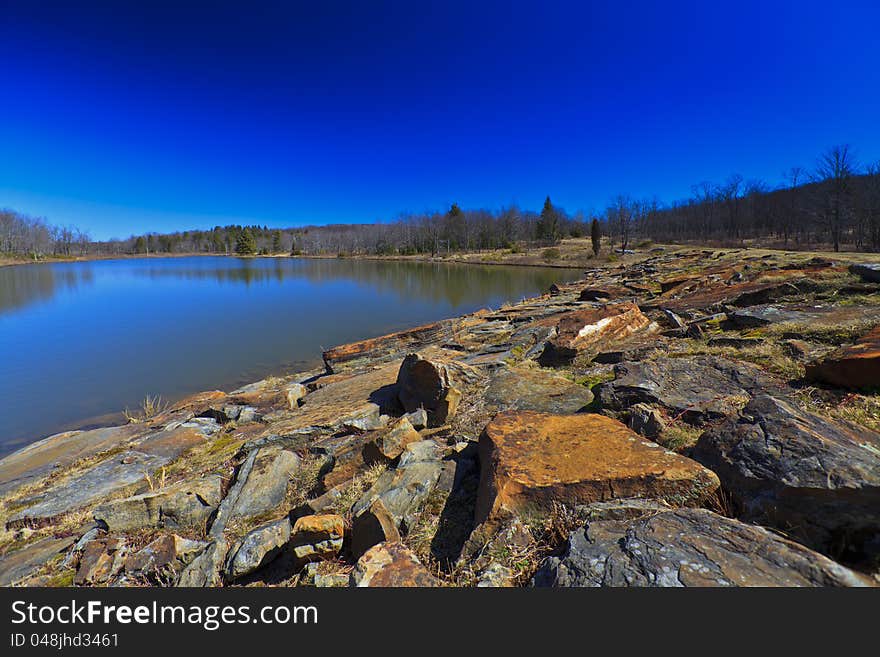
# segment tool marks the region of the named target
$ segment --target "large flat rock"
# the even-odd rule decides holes
[[[690,423],[699,424],[706,420],[719,419],[733,414],[747,402],[755,390],[775,390],[778,386],[772,379],[755,366],[712,356],[696,356],[677,358],[659,358],[654,360],[620,363],[614,367],[615,380],[600,386],[598,395],[603,407],[615,411],[623,411],[638,403],[656,404],[666,409],[670,414]]]
[[[111,455],[86,468],[62,477],[47,490],[20,501],[27,505],[7,519],[7,526],[44,525],[69,512],[98,502],[121,489],[139,482],[146,482],[148,477],[153,477],[157,469],[169,463],[188,449],[207,440],[206,433],[211,431],[210,427],[198,425],[180,427],[167,431],[157,431],[131,443],[131,449]]]
[[[76,537],[69,536],[60,538],[52,537],[45,538],[0,556],[0,586],[9,586],[33,573],[46,564],[60,555],[76,542]]]
[[[678,509],[630,521],[598,521],[572,533],[562,556],[548,559],[532,580],[533,586],[570,587],[723,587],[736,586],[787,587],[816,586],[869,586],[867,579],[820,554],[759,527],[721,516],[704,509]]]
[[[726,491],[743,506],[746,517],[783,530],[793,537],[819,550],[851,559],[876,558],[880,553],[880,434],[853,424],[836,421],[803,411],[789,402],[766,395],[758,395],[734,418],[702,435],[691,455],[718,474]]]
[[[571,507],[622,497],[658,498],[676,506],[699,504],[718,489],[719,482],[715,474],[691,460],[669,451],[643,438],[618,421],[597,414],[555,415],[524,411],[501,413],[487,425],[479,444],[481,471],[475,518],[477,523],[510,512],[527,515],[545,513],[557,502]]]
[[[402,331],[339,346],[326,350],[323,354],[324,363],[334,372],[346,367],[351,367],[360,362],[368,361],[372,363],[393,358],[448,339],[452,336],[455,320],[445,320]]]
[[[589,388],[574,383],[570,380],[554,372],[538,368],[505,366],[497,368],[491,376],[485,399],[489,405],[500,410],[527,410],[559,414],[571,414],[582,410],[592,402],[593,396]]]
[[[819,361],[806,366],[806,379],[846,388],[880,388],[880,324],[872,330],[851,345],[842,347],[832,352]]]

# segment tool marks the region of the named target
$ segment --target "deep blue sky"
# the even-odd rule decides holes
[[[851,143],[863,160],[880,160],[880,2],[659,2],[557,3],[422,2],[196,3],[55,3],[0,0],[0,206],[83,227],[99,238],[238,222],[279,226],[388,219],[403,211],[442,209],[453,200],[466,207],[495,208],[512,203],[537,209],[547,194],[568,210],[600,208],[617,192],[669,200],[688,196],[694,182],[722,180],[733,172],[777,183],[790,165],[812,166],[819,152],[834,143]]]

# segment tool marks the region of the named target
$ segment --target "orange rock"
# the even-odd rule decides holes
[[[438,580],[430,574],[414,553],[400,542],[385,542],[372,547],[359,559],[351,575],[351,580],[354,585],[360,587],[434,587],[439,586]]]
[[[643,438],[616,420],[597,414],[555,415],[524,411],[498,414],[487,426],[479,443],[481,474],[476,507],[476,523],[512,512],[527,515],[533,512],[545,512],[558,502],[570,507],[617,498],[657,498],[676,506],[698,505],[719,487],[718,476],[694,461],[669,451]]]
[[[600,349],[606,347],[610,342],[623,339],[648,326],[650,321],[634,303],[618,303],[597,308],[566,313],[557,321],[557,336],[549,340],[541,358],[542,364],[552,364],[571,361],[582,351],[590,349]]]
[[[395,355],[447,339],[451,335],[452,321],[446,320],[440,322],[424,325],[411,329],[382,336],[334,347],[324,352],[323,357],[328,368],[333,369],[345,363],[364,358],[368,358],[372,360]]]
[[[873,388],[880,387],[880,325],[863,336],[852,345],[839,348],[820,361],[806,366],[806,376],[809,380],[826,383],[846,388]]]
[[[344,520],[341,516],[333,514],[309,515],[298,519],[291,530],[290,543],[297,558],[308,561],[334,558],[342,548],[344,532]]]

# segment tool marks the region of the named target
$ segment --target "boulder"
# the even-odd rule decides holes
[[[364,460],[369,463],[380,461],[392,461],[400,456],[409,444],[421,440],[421,436],[414,428],[407,416],[397,420],[386,430],[373,440],[365,444],[363,448]]]
[[[656,409],[646,404],[638,403],[630,407],[628,413],[628,426],[638,433],[648,438],[653,439],[659,436],[666,427],[666,422],[661,413]]]
[[[202,553],[197,556],[183,571],[178,579],[176,586],[181,587],[215,587],[222,584],[221,573],[228,548],[227,542],[220,536],[211,541]]]
[[[352,572],[350,581],[352,586],[363,587],[435,587],[440,585],[439,581],[428,572],[416,555],[400,542],[386,543],[375,545],[359,558]]]
[[[227,580],[231,581],[254,572],[265,566],[278,556],[289,542],[291,535],[291,525],[288,517],[265,524],[250,531],[230,548],[226,559],[225,574]]]
[[[575,413],[583,409],[592,402],[593,395],[587,387],[577,384],[554,372],[538,368],[504,366],[497,368],[492,375],[485,396],[486,401],[489,405],[501,410],[528,410],[551,413],[564,414]]]
[[[401,456],[397,468],[384,472],[352,508],[352,552],[357,557],[377,542],[393,538],[395,531],[405,534],[414,523],[423,504],[434,489],[444,469],[444,464],[440,459],[441,453],[434,441],[421,441],[409,445]]]
[[[191,481],[184,481],[152,492],[112,501],[97,508],[94,514],[95,519],[106,524],[110,531],[127,531],[147,527],[158,527],[175,528],[204,526],[208,518],[217,508],[222,498],[222,478],[218,475],[210,475]]]
[[[342,548],[345,522],[341,516],[333,514],[320,514],[301,517],[296,520],[290,538],[290,544],[297,559],[301,561],[312,561],[332,559],[336,557]]]
[[[588,302],[606,302],[624,297],[633,296],[633,291],[621,285],[608,285],[600,287],[588,287],[581,290],[578,300]]]
[[[426,359],[416,353],[411,353],[405,357],[400,367],[397,378],[397,391],[399,400],[404,410],[409,413],[421,409],[427,411],[429,426],[440,426],[454,415],[461,397],[460,391],[453,386],[451,372],[447,364]]]
[[[702,434],[691,455],[718,474],[726,491],[743,507],[745,517],[778,528],[811,547],[849,559],[876,558],[880,553],[880,434],[853,424],[836,421],[803,411],[790,402],[763,394],[755,397],[738,416]]]
[[[869,586],[864,577],[811,550],[759,527],[721,516],[704,509],[680,509],[661,513],[631,521],[602,521],[592,522],[572,533],[562,556],[549,558],[533,578],[532,585],[542,587],[673,587],[772,586],[789,587],[812,586]]]
[[[301,465],[301,460],[298,455],[277,445],[268,445],[259,448],[252,467],[247,476],[232,512],[232,517],[254,517],[273,510],[283,503],[286,496],[289,482],[291,478]]]
[[[476,505],[476,524],[511,512],[522,515],[545,514],[558,502],[570,507],[621,497],[639,497],[660,499],[677,506],[699,504],[715,492],[719,486],[718,477],[697,463],[646,440],[616,420],[597,414],[554,415],[523,411],[498,414],[486,427],[479,442],[481,473]]]
[[[287,402],[290,409],[298,408],[302,399],[309,393],[307,389],[302,383],[294,383],[289,385],[285,389]]]
[[[806,366],[806,379],[846,388],[880,388],[880,324],[851,345],[842,347],[832,352],[819,361]]]
[[[614,366],[615,380],[601,385],[597,391],[603,409],[620,412],[640,403],[662,406],[671,415],[691,424],[699,425],[705,421],[723,418],[735,413],[749,400],[753,391],[763,389],[775,390],[779,387],[772,379],[755,366],[712,356],[698,356],[678,358],[659,358],[654,360],[622,363]]]
[[[183,538],[175,534],[166,534],[151,542],[142,549],[128,554],[124,561],[124,569],[126,574],[144,576],[163,575],[170,572],[172,576],[186,566],[199,554],[203,551],[208,543]]]
[[[106,583],[111,577],[122,570],[127,552],[127,548],[124,539],[113,537],[107,537],[89,541],[84,547],[81,554],[78,568],[74,578],[74,583],[78,585]]]
[[[568,363],[581,353],[602,351],[615,341],[619,341],[649,326],[651,322],[634,303],[620,303],[593,309],[580,310],[566,313],[558,320],[556,327],[556,335],[548,340],[539,361],[543,365],[551,366]]]

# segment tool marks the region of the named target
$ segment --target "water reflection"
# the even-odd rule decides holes
[[[82,285],[92,285],[95,279],[93,268],[87,263],[79,263],[75,266],[52,264],[32,264],[0,267],[0,314],[23,308],[36,303],[49,300],[57,294],[64,291],[70,292]]]
[[[546,290],[552,283],[577,277],[578,271],[546,268],[423,262],[331,259],[270,258],[252,259],[224,258],[201,258],[202,262],[188,260],[188,267],[168,266],[168,261],[148,263],[133,270],[134,275],[153,279],[174,278],[186,280],[208,280],[222,284],[243,284],[247,286],[274,282],[279,283],[289,279],[302,279],[314,284],[342,281],[349,281],[383,291],[394,291],[400,299],[417,299],[448,303],[455,307],[491,296],[502,296],[509,301],[518,298],[523,290]]]

